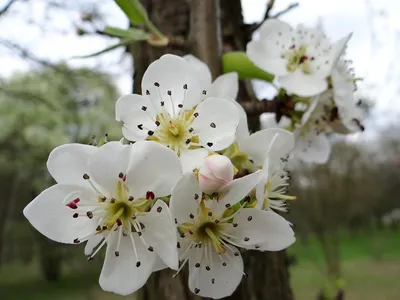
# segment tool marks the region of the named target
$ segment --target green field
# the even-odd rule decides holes
[[[345,281],[346,300],[400,300],[400,233],[386,231],[370,235],[354,236],[343,235],[341,239],[341,249],[343,277]],[[65,270],[62,279],[54,283],[48,283],[41,279],[36,265],[9,264],[0,267],[0,300],[19,300],[27,298],[31,300],[105,300],[134,299],[134,296],[126,297],[121,297],[103,292],[98,288],[97,279],[101,266],[82,269],[69,268]],[[291,278],[297,300],[314,300],[319,289],[328,283],[324,273],[323,256],[315,240],[311,239],[305,244],[298,241],[290,250],[290,254],[296,254],[297,264],[291,268]]]

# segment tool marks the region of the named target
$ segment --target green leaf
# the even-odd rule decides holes
[[[109,35],[117,37],[130,39],[139,40],[146,40],[149,38],[149,34],[144,31],[144,30],[135,28],[125,29],[118,28],[116,27],[107,26],[104,28],[104,32]]]
[[[135,41],[134,39],[125,39],[118,43],[108,47],[100,51],[88,55],[80,56],[76,56],[71,58],[88,58],[92,57],[97,56],[115,49],[119,47],[127,45]]]
[[[126,15],[133,24],[146,24],[148,21],[148,17],[147,13],[145,9],[142,5],[139,0],[115,0],[116,3]]]
[[[223,55],[222,59],[223,67],[223,73],[236,72],[238,73],[239,79],[260,79],[269,82],[273,82],[274,76],[264,71],[253,64],[248,57],[246,53],[237,51],[238,52],[229,52]]]

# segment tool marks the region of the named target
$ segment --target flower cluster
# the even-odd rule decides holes
[[[84,251],[90,261],[105,246],[105,259],[99,281],[104,290],[126,295],[135,292],[145,284],[151,273],[167,267],[179,271],[187,264],[189,269],[188,286],[193,293],[206,297],[218,299],[232,294],[240,282],[245,271],[240,253],[246,249],[265,251],[280,251],[296,241],[290,223],[277,213],[287,211],[287,201],[296,197],[286,195],[290,177],[285,167],[288,155],[294,146],[294,135],[288,131],[279,128],[265,129],[250,135],[245,112],[235,100],[238,89],[237,73],[224,74],[212,82],[210,72],[206,65],[193,56],[180,57],[172,55],[165,55],[150,65],[143,77],[141,95],[136,94],[123,96],[116,102],[116,119],[121,122],[124,137],[129,143],[109,142],[99,147],[79,144],[68,144],[57,147],[50,153],[47,164],[48,171],[57,183],[42,192],[24,209],[24,215],[37,230],[47,237],[60,243],[75,244],[86,243]]]
[[[344,59],[345,48],[352,34],[350,34],[335,42],[326,37],[321,26],[314,28],[310,28],[300,25],[294,29],[287,23],[273,19],[264,22],[259,31],[260,39],[251,41],[247,46],[247,53],[249,57],[257,66],[274,75],[277,82],[286,92],[283,99],[278,99],[293,106],[286,115],[290,120],[278,118],[274,115],[269,117],[269,126],[276,127],[284,127],[294,132],[296,143],[292,156],[306,162],[326,163],[330,154],[330,145],[325,133],[334,132],[345,134],[359,131],[364,129],[362,124],[363,114],[359,106],[360,102],[355,100],[353,95],[356,89],[355,78],[351,71],[350,62]],[[281,122],[272,122],[276,119]]]

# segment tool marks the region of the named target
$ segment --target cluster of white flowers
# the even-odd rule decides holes
[[[300,27],[295,31],[281,21],[269,20],[261,28],[261,39],[248,44],[248,55],[257,65],[276,76],[277,80],[288,93],[302,97],[311,97],[301,124],[293,133],[280,128],[269,128],[250,134],[245,111],[235,100],[238,92],[238,78],[236,73],[224,74],[212,82],[210,71],[204,63],[190,55],[182,58],[174,55],[165,55],[150,65],[142,78],[142,95],[135,94],[123,96],[116,102],[116,119],[121,122],[123,135],[129,143],[109,142],[99,147],[79,144],[68,144],[57,147],[50,153],[47,164],[48,170],[57,183],[40,194],[24,209],[24,215],[39,232],[57,242],[72,244],[86,243],[85,253],[90,260],[106,245],[105,259],[99,282],[104,290],[126,295],[135,292],[145,284],[151,273],[168,267],[178,272],[187,264],[189,268],[189,289],[200,296],[218,299],[232,294],[241,281],[244,269],[241,253],[245,248],[263,251],[279,251],[291,245],[295,240],[291,224],[276,212],[287,212],[287,201],[296,199],[286,194],[290,179],[286,166],[289,154],[294,151],[298,157],[323,161],[317,150],[324,148],[326,142],[320,134],[329,126],[332,130],[351,131],[355,128],[353,105],[349,104],[354,88],[354,83],[345,64],[340,57],[348,37],[332,45],[320,30]]]
[[[325,163],[329,159],[331,147],[325,133],[334,132],[345,134],[364,130],[361,122],[363,118],[362,110],[358,107],[360,102],[354,100],[355,84],[356,79],[349,68],[349,62],[344,59],[344,51],[351,34],[333,43],[326,37],[321,26],[309,28],[299,24],[295,30],[287,23],[272,19],[264,22],[260,29],[260,39],[251,41],[247,46],[247,53],[249,57],[257,66],[274,75],[277,82],[297,104],[295,114],[301,113],[302,117],[297,120],[291,116],[289,121],[283,117],[277,125],[274,114],[268,117],[270,127],[286,127],[289,123],[294,131],[296,146],[291,156],[307,162]]]

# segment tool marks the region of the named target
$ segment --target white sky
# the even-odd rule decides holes
[[[400,12],[400,0],[299,0],[300,6],[280,18],[294,25],[301,23],[315,25],[321,18],[328,35],[333,39],[337,39],[353,31],[353,36],[348,46],[348,58],[353,60],[357,77],[364,77],[364,82],[360,87],[372,97],[378,99],[376,112],[381,116],[393,118],[397,118],[400,111],[400,105],[395,105],[399,93],[400,69],[396,53],[400,53],[400,20],[398,16]],[[86,59],[70,59],[72,56],[90,54],[116,42],[115,40],[95,35],[79,37],[75,33],[74,24],[81,24],[79,14],[71,11],[67,13],[55,10],[45,11],[45,0],[32,0],[28,3],[16,3],[8,13],[0,19],[0,39],[10,40],[30,49],[36,56],[52,61],[65,60],[73,66],[88,66],[98,68],[112,73],[122,93],[129,93],[131,88],[131,79],[130,75],[131,63],[129,59],[122,54],[122,50],[117,50],[96,58]],[[95,3],[97,8],[102,15],[107,17],[106,21],[107,25],[125,27],[128,21],[112,0],[85,0],[75,2],[77,6],[82,7]],[[11,52],[0,46],[0,75],[8,76],[16,71],[25,70],[33,66]],[[258,22],[264,13],[267,0],[243,0],[246,22]],[[277,0],[272,13],[282,10],[295,1],[291,0]],[[9,0],[0,0],[0,8],[5,4]],[[99,22],[99,28],[105,25]],[[391,109],[394,105],[396,110]]]

